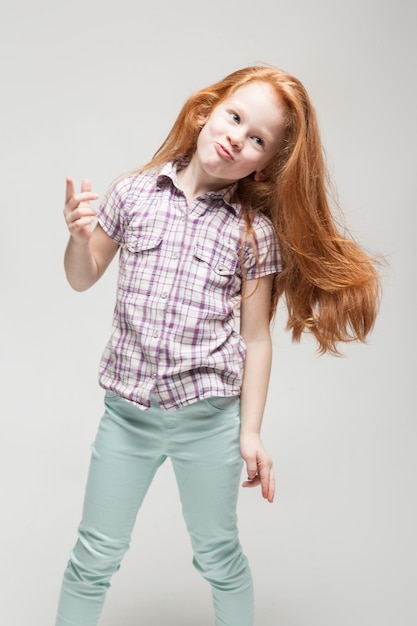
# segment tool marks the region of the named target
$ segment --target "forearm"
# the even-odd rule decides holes
[[[241,429],[242,435],[249,434],[260,434],[264,410],[266,402],[271,368],[272,354],[272,344],[270,336],[260,339],[247,342],[247,349],[242,387],[241,396]]]
[[[241,454],[246,464],[247,472],[247,480],[243,482],[243,487],[254,487],[260,484],[263,497],[272,502],[274,498],[275,488],[275,481],[272,461],[262,443],[260,435],[263,415],[266,402],[271,367],[272,349],[270,337],[247,343],[247,351],[241,397],[241,429],[240,444]]]
[[[67,279],[71,286],[77,291],[84,291],[93,285],[98,280],[98,267],[91,250],[90,241],[77,242],[71,236],[65,252],[64,261],[64,265]]]

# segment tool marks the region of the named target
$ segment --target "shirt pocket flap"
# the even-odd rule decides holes
[[[196,242],[194,249],[194,256],[201,261],[207,263],[214,272],[219,275],[230,276],[235,274],[238,261],[236,254],[232,249],[220,244],[215,244],[214,248],[200,242]]]
[[[161,245],[162,239],[161,234],[152,232],[131,231],[127,230],[125,236],[124,247],[132,253],[139,253],[153,250]]]

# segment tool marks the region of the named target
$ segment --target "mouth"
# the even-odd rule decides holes
[[[226,148],[226,147],[219,143],[216,143],[215,146],[217,153],[223,158],[229,161],[233,161],[233,157],[232,155]]]

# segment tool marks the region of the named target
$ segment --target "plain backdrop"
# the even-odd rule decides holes
[[[257,626],[413,626],[417,623],[416,590],[416,311],[416,4],[411,0],[256,0],[166,1],[145,3],[131,0],[108,1],[0,0],[1,116],[1,314],[0,527],[1,547],[0,622],[6,626],[53,626],[61,578],[79,521],[90,448],[102,410],[102,393],[97,384],[97,364],[109,334],[115,290],[116,266],[90,291],[77,295],[66,283],[61,261],[68,234],[62,216],[65,176],[91,178],[94,190],[102,195],[115,177],[147,161],[164,138],[187,96],[239,67],[264,62],[282,67],[302,80],[315,103],[329,166],[349,228],[368,252],[384,256],[382,310],[368,345],[346,345],[343,358],[318,357],[310,337],[294,345],[285,331],[285,311],[281,308],[274,328],[274,362],[263,436],[279,477],[276,503],[263,502],[258,491],[242,490],[239,505],[241,539],[252,565],[257,599]],[[209,587],[192,568],[189,542],[182,519],[175,482],[168,461],[158,474],[138,519],[131,548],[109,594],[100,626],[211,626],[213,622]]]

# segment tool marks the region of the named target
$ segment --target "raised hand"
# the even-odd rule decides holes
[[[66,179],[66,194],[64,212],[64,216],[71,236],[75,241],[82,242],[87,242],[91,237],[92,231],[91,226],[95,219],[96,211],[90,206],[90,202],[97,199],[99,196],[91,191],[91,185],[89,179],[83,179],[80,193],[75,193],[73,181],[70,177]]]

